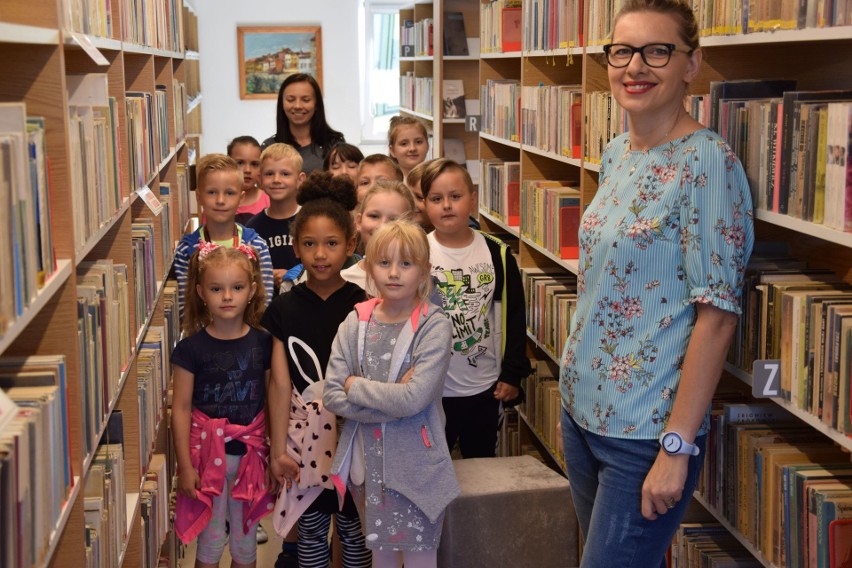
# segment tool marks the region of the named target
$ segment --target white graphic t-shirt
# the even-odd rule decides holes
[[[432,266],[432,274],[437,280],[436,284],[444,310],[453,325],[452,356],[443,393],[445,397],[470,396],[481,392],[492,385],[497,379],[499,371],[494,339],[496,335],[493,306],[495,287],[495,268],[484,236],[476,232],[472,244],[462,248],[447,248],[438,243],[432,232],[428,236],[430,247],[430,259]]]

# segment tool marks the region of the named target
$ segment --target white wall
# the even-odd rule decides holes
[[[360,143],[360,114],[358,56],[358,0],[195,0],[193,4],[198,18],[198,24],[202,102],[202,153],[224,152],[227,144],[235,136],[249,134],[261,141],[275,133],[276,100],[240,100],[239,93],[237,26],[308,25],[321,25],[323,90],[327,121],[332,127],[342,132],[350,143]]]

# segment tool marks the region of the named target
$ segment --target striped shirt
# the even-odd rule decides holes
[[[647,151],[631,151],[627,133],[613,140],[603,154],[599,188],[583,216],[579,232],[580,249],[577,305],[561,361],[560,384],[563,405],[579,425],[597,434],[619,438],[656,439],[664,429],[676,398],[685,354],[695,322],[695,304],[708,304],[739,315],[744,272],[754,241],[751,194],[741,164],[728,145],[715,132],[703,129]],[[707,419],[698,434],[706,433]]]
[[[183,237],[176,247],[174,259],[174,268],[178,284],[178,297],[180,318],[183,318],[185,297],[190,259],[197,249],[197,246],[201,239],[202,226],[194,232]],[[253,229],[238,225],[241,243],[252,246],[257,252],[264,288],[266,293],[265,300],[267,307],[273,296],[274,284],[272,260],[266,242]]]

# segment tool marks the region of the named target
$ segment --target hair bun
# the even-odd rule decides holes
[[[303,206],[312,201],[323,199],[328,199],[337,203],[348,211],[354,210],[357,205],[357,192],[353,180],[348,176],[339,176],[335,177],[328,171],[313,171],[300,186],[297,195],[297,203]]]

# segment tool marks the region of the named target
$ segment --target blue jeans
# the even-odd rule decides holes
[[[561,428],[573,503],[584,538],[583,555],[580,568],[617,567],[666,567],[665,554],[680,523],[697,482],[703,464],[706,436],[697,437],[696,442],[700,449],[700,454],[689,458],[689,467],[682,499],[675,507],[653,521],[645,519],[641,513],[641,490],[646,476],[656,459],[660,448],[657,440],[628,440],[597,435],[579,426],[563,408],[561,416]]]

